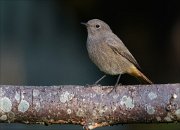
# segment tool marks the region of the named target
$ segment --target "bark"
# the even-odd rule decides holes
[[[117,124],[134,123],[147,123],[170,122],[180,122],[180,84],[161,84],[157,85],[137,85],[119,86],[115,89],[112,90],[113,86],[79,86],[75,85],[47,86],[22,86],[0,85],[0,123],[5,122],[31,123],[54,124],[78,124],[83,125],[85,129],[93,129],[99,127]]]

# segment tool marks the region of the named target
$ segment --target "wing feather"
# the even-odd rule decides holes
[[[111,38],[106,39],[106,43],[114,52],[115,53],[120,55],[136,66],[136,67],[140,69],[140,67],[136,60],[135,59],[123,43],[115,34],[116,38],[113,37],[113,39]]]

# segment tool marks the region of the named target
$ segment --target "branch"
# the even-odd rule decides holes
[[[0,85],[0,123],[5,122],[33,123],[54,124],[68,124],[70,123],[83,125],[87,129],[92,129],[103,126],[126,123],[135,123],[176,122],[180,122],[180,84],[162,84],[158,85],[140,85],[118,86],[115,90],[111,91],[113,87],[103,86],[97,86],[87,87],[71,85],[57,86],[20,86]]]

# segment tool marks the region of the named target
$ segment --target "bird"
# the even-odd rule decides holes
[[[92,61],[100,70],[101,71],[105,73],[105,75],[95,82],[95,84],[97,84],[103,79],[106,77],[106,74],[110,75],[119,75],[116,82],[115,86],[117,86],[119,82],[121,75],[126,73],[135,77],[141,80],[145,83],[152,84],[153,82],[146,77],[140,70],[141,70],[139,64],[118,36],[112,32],[112,31],[108,24],[103,21],[99,19],[92,19],[85,23],[83,21],[81,24],[85,25],[88,33],[86,45],[89,57]]]

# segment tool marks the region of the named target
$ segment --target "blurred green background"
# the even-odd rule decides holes
[[[92,84],[104,74],[89,60],[86,48],[86,43],[87,33],[85,28],[79,22],[86,22],[91,19],[96,18],[100,19],[108,23],[115,34],[117,34],[134,56],[139,63],[143,71],[153,82],[158,84],[165,83],[175,83],[180,81],[180,10],[178,1],[165,1],[161,0],[157,1],[139,1],[121,0],[117,1],[91,0],[10,0],[0,0],[0,84],[7,85],[49,85],[76,84],[81,85]],[[98,128],[98,129],[115,130],[119,129],[132,130],[148,130],[152,129],[157,130],[180,130],[180,124],[134,124],[132,125],[128,125]],[[48,126],[15,124],[0,124],[0,130],[7,130],[12,129],[16,130],[29,129],[57,130],[60,129],[67,130],[74,129],[78,130],[83,128],[79,126],[69,125],[56,125]],[[125,74],[121,79],[121,84],[140,84],[135,78]],[[116,81],[117,76],[109,76],[100,83],[103,85],[114,85]]]

